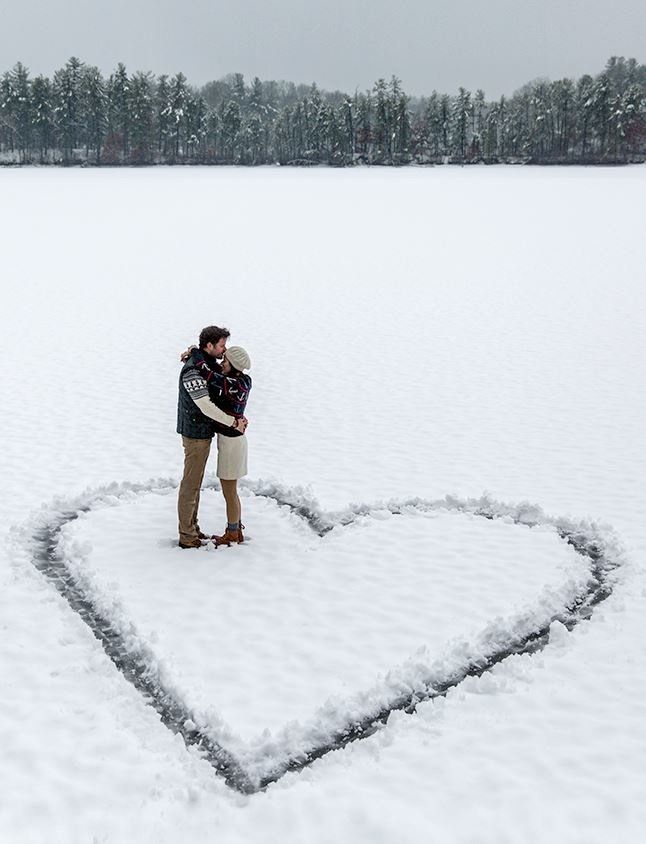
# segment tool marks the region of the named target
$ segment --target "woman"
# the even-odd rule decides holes
[[[250,369],[251,363],[249,355],[243,347],[233,346],[225,351],[222,364],[218,365],[211,359],[210,364],[199,349],[190,349],[192,361],[207,382],[210,399],[225,412],[237,418],[243,417],[252,383],[250,376],[242,371]],[[217,471],[226,505],[227,525],[224,534],[211,536],[216,546],[244,541],[240,502],[236,481],[247,474],[247,439],[244,433],[216,423],[218,452]]]

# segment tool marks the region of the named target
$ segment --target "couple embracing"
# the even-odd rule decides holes
[[[183,365],[179,381],[177,431],[182,437],[184,452],[184,470],[178,497],[179,546],[185,549],[201,547],[210,538],[217,546],[243,542],[240,501],[236,482],[247,474],[247,446],[245,409],[252,383],[245,371],[250,369],[250,358],[245,350],[238,346],[226,347],[230,332],[225,328],[210,326],[201,331],[198,347],[191,347],[182,354]],[[223,535],[209,536],[201,531],[198,522],[200,491],[213,438],[217,441],[217,471],[226,505],[227,525]]]

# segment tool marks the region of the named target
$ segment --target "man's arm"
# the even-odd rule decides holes
[[[214,404],[210,399],[208,393],[208,386],[206,381],[202,376],[197,369],[189,369],[183,374],[182,381],[184,386],[191,398],[202,413],[212,419],[228,427],[244,430],[234,417],[226,413]]]
[[[196,348],[192,348],[188,359],[189,363],[195,367],[207,383],[209,390],[214,389],[218,391],[221,397],[227,401],[227,411],[237,417],[244,415],[245,408],[251,383],[248,376],[226,376],[221,372],[218,364],[213,361],[208,362],[203,352]]]

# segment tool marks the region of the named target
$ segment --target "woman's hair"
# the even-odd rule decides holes
[[[204,349],[208,343],[216,344],[223,338],[227,338],[231,335],[227,328],[221,328],[217,326],[208,326],[201,331],[199,338],[199,345],[200,349]]]

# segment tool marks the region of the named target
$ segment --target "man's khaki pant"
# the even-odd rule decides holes
[[[195,439],[182,436],[182,440],[184,451],[184,471],[178,494],[179,542],[183,545],[199,545],[198,529],[198,512],[200,497],[200,491],[211,446],[212,439]]]

